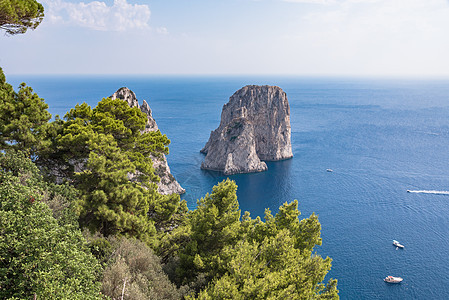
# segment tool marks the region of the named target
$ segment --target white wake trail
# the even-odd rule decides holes
[[[407,190],[407,192],[412,193],[419,193],[428,194],[445,195],[449,195],[449,191],[445,191],[429,190]]]

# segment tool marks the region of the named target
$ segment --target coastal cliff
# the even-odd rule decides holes
[[[228,103],[223,106],[220,125],[216,130],[212,131],[209,139],[201,152],[207,155],[200,168],[221,171],[228,175],[240,173],[258,172],[268,170],[265,161],[274,161],[292,158],[290,115],[290,109],[286,94],[282,89],[276,86],[260,86],[250,85],[244,87],[233,94]]]
[[[160,182],[157,183],[158,187],[158,193],[166,195],[175,193],[177,194],[181,194],[185,193],[185,189],[182,188],[171,173],[165,155],[161,154],[160,158],[152,155],[150,157],[153,163],[153,166],[155,170],[155,174],[160,177]],[[139,105],[138,101],[134,92],[129,89],[123,86],[108,98],[115,99],[121,99],[127,102],[130,107],[138,107],[141,111],[147,115],[147,122],[145,128],[143,132],[157,131],[158,127],[156,122],[152,116],[152,112],[147,102],[144,99],[142,105]]]

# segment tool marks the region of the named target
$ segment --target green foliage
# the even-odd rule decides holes
[[[25,33],[29,29],[34,29],[40,24],[43,19],[44,15],[44,8],[41,4],[34,0],[0,0],[0,29],[6,30],[6,33],[12,35],[17,34],[21,34]]]
[[[78,225],[77,216],[75,209],[79,194],[77,190],[66,184],[58,185],[51,183],[45,182],[39,170],[33,162],[21,151],[7,150],[6,152],[0,154],[0,170],[9,174],[15,177],[20,177],[22,181],[27,180],[28,186],[33,186],[39,190],[41,194],[41,201],[46,204],[52,211],[52,215],[61,224],[67,224]]]
[[[327,299],[338,299],[338,294],[335,288],[326,290],[324,285],[320,283],[330,268],[330,258],[324,260],[318,256],[303,257],[298,249],[294,249],[294,241],[287,230],[281,230],[276,236],[267,238],[261,242],[251,241],[242,241],[233,247],[227,247],[224,252],[227,257],[227,273],[219,279],[215,279],[207,288],[199,294],[198,299]],[[335,287],[337,281],[329,281],[328,286]]]
[[[259,217],[252,220],[247,212],[241,219],[236,196],[236,186],[234,182],[227,180],[214,187],[212,193],[199,201],[197,209],[190,213],[188,227],[183,233],[189,241],[179,251],[178,282],[189,282],[198,292],[197,299],[338,299],[338,291],[336,287],[336,280],[330,280],[326,285],[322,283],[331,266],[331,258],[324,259],[312,251],[315,245],[321,245],[320,231],[321,227],[315,213],[300,222],[299,218],[298,202],[286,203],[279,208],[279,212],[274,217],[267,208],[264,222]]]
[[[112,244],[115,244],[113,251],[103,275],[102,286],[102,293],[114,299],[120,299],[123,293],[124,299],[133,299],[137,300],[152,299],[180,299],[184,291],[176,288],[168,279],[167,275],[163,272],[160,260],[147,245],[137,240],[123,238],[119,240],[112,239]]]
[[[137,108],[132,108],[123,100],[105,98],[93,109],[85,103],[77,105],[66,114],[65,121],[58,121],[53,127],[57,133],[53,139],[52,147],[40,156],[40,163],[49,170],[56,170],[56,175],[69,180],[82,193],[79,203],[80,223],[93,231],[98,231],[105,235],[121,235],[138,238],[156,247],[159,241],[157,234],[169,227],[176,215],[184,210],[178,195],[163,196],[157,193],[157,184],[159,177],[155,175],[150,155],[159,156],[163,153],[168,154],[168,145],[170,141],[158,131],[154,132],[143,132],[146,122],[146,115]]]
[[[105,264],[109,259],[114,249],[109,240],[109,239],[103,237],[101,234],[97,233],[93,235],[87,230],[86,229],[83,233],[86,238],[88,242],[88,248],[89,246],[91,252],[97,259],[100,263]]]
[[[0,158],[1,167],[0,172],[0,298],[5,299],[11,298],[30,299],[35,293],[39,299],[99,299],[99,285],[96,281],[101,267],[90,253],[85,240],[76,225],[70,222],[60,222],[52,216],[52,212],[43,200],[48,196],[49,192],[46,185],[38,173],[38,169],[27,159],[23,155],[16,153],[1,153]],[[65,195],[58,195],[64,199],[68,194],[66,190]]]
[[[135,236],[145,241],[149,235],[154,235],[156,231],[153,223],[149,220],[148,215],[150,200],[155,197],[154,189],[150,190],[143,187],[137,183],[129,181],[126,175],[135,171],[129,159],[115,148],[111,154],[106,156],[100,155],[94,152],[90,153],[89,158],[85,166],[85,170],[75,175],[76,183],[76,187],[83,192],[80,204],[81,208],[81,214],[80,219],[82,224],[86,224],[91,230],[100,230],[104,235],[108,235],[121,233],[130,236]]]
[[[17,94],[7,82],[0,68],[0,150],[11,149],[24,149],[36,162],[47,177],[58,182],[64,181],[77,188],[77,192],[69,191],[66,185],[48,187],[48,194],[43,199],[52,209],[56,218],[60,219],[62,211],[75,211],[66,209],[74,203],[65,201],[67,197],[77,197],[77,211],[81,225],[100,232],[106,236],[118,234],[131,237],[136,237],[156,247],[163,232],[172,230],[187,209],[185,201],[181,203],[178,195],[161,195],[157,193],[157,183],[160,179],[155,173],[150,157],[159,157],[163,154],[168,154],[168,145],[170,141],[158,131],[154,132],[143,132],[147,120],[146,115],[137,108],[130,108],[125,100],[105,98],[93,109],[85,103],[78,105],[66,114],[65,121],[58,118],[52,123],[48,123],[51,116],[47,111],[48,106],[28,87],[22,84]],[[60,196],[67,192],[65,197]]]
[[[29,87],[22,83],[19,88],[18,92],[14,91],[11,85],[7,84],[5,77],[0,67],[0,149],[22,149],[27,151],[33,155],[49,146],[49,142],[47,137],[50,126],[48,122],[52,115],[47,111],[48,105]]]
[[[237,241],[240,224],[240,212],[236,194],[237,187],[234,181],[228,179],[213,187],[212,194],[208,194],[198,202],[196,210],[192,211],[189,216],[189,222],[190,230],[189,241],[179,253],[180,261],[180,266],[178,269],[178,275],[183,283],[187,283],[197,281],[197,288],[201,288],[200,278],[205,275],[207,281],[223,272],[223,263],[221,257],[221,252],[226,245],[233,245]]]

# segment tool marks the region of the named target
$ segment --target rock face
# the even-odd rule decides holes
[[[126,87],[123,87],[118,90],[112,95],[108,98],[115,99],[121,99],[126,101],[130,107],[136,107],[140,109],[141,111],[147,115],[147,123],[144,132],[155,131],[159,130],[158,129],[156,122],[152,116],[152,112],[148,104],[144,99],[142,105],[140,107],[137,99],[135,93]]]
[[[211,132],[209,140],[201,151],[207,155],[200,168],[221,171],[227,175],[240,173],[258,172],[268,170],[265,161],[273,161],[287,159],[293,157],[291,143],[290,109],[286,94],[281,88],[274,86],[259,86],[251,85],[246,86],[234,93],[230,98],[229,102],[223,106],[220,125],[216,130]]]
[[[160,178],[160,182],[158,184],[158,192],[165,195],[174,193],[179,194],[185,193],[185,189],[182,188],[171,173],[165,155],[163,155],[159,158],[151,155],[150,157],[152,161],[155,172]],[[147,123],[143,132],[155,131],[159,130],[156,122],[152,116],[152,112],[147,102],[143,99],[143,104],[140,106],[136,97],[135,93],[124,86],[108,98],[115,99],[121,99],[126,101],[130,107],[138,107],[141,111],[147,115]]]

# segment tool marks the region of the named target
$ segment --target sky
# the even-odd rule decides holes
[[[395,77],[449,77],[449,0],[106,0],[102,1],[52,0],[40,0],[45,8],[44,20],[37,29],[21,35],[7,36],[0,34],[0,65],[6,74],[91,74],[230,75],[272,75]]]

